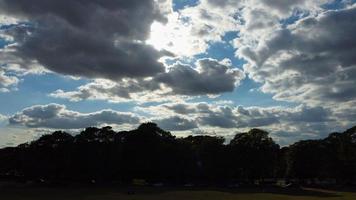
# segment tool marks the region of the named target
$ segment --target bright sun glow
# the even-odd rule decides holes
[[[158,22],[154,22],[151,26],[151,30],[150,37],[146,42],[154,47],[159,50],[164,49],[173,52],[177,55],[184,56],[188,56],[193,55],[199,53],[205,49],[204,43],[200,39],[196,38],[191,35],[191,26],[182,24],[172,16],[167,24],[162,24]]]
[[[167,27],[160,23],[156,22],[154,22],[151,26],[151,30],[150,37],[146,42],[154,47],[159,50],[166,49],[169,47],[170,38],[169,37],[169,30],[167,30]]]

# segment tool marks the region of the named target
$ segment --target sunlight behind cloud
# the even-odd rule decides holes
[[[180,20],[177,13],[169,15],[168,19],[169,19],[167,24],[163,24],[158,22],[154,22],[151,26],[150,38],[145,42],[151,45],[155,48],[159,50],[167,50],[179,56],[185,56],[190,57],[203,52],[207,49],[207,44],[203,41],[198,38],[194,37],[191,33],[191,24]]]
[[[154,47],[159,50],[166,49],[169,47],[170,38],[169,37],[167,33],[167,27],[160,23],[156,22],[154,22],[151,27],[151,30],[150,37],[146,42]]]

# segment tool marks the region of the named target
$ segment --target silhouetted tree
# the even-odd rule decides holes
[[[343,133],[332,133],[326,139],[301,141],[281,149],[268,135],[268,132],[254,128],[248,132],[236,134],[228,145],[224,144],[225,140],[221,137],[200,135],[177,138],[169,132],[163,130],[153,123],[144,123],[134,130],[129,131],[115,132],[110,126],[101,128],[89,127],[76,136],[60,131],[42,136],[33,142],[22,144],[17,147],[0,149],[0,177],[27,179],[64,180],[89,181],[94,179],[98,181],[121,181],[129,183],[134,179],[144,179],[150,182],[187,183],[191,182],[207,184],[225,183],[238,180],[252,182],[257,179],[271,178],[276,177],[280,178],[287,177],[303,181],[317,178],[321,180],[333,179],[342,184],[350,184],[356,180],[356,127],[348,130]]]
[[[288,148],[287,157],[287,175],[292,178],[297,178],[303,180],[311,180],[316,178],[321,179],[332,179],[336,180],[340,183],[350,183],[356,178],[356,141],[355,139],[356,131],[355,127],[342,133],[333,133],[323,140],[308,140],[295,143]]]
[[[253,129],[248,132],[236,134],[234,138],[230,141],[231,154],[233,161],[233,165],[235,173],[235,177],[239,179],[246,179],[251,180],[256,179],[271,178],[275,176],[275,169],[277,162],[279,146],[268,136],[268,132],[261,130],[257,129]]]

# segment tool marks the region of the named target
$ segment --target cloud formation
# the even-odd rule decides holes
[[[99,126],[105,124],[112,124],[117,125],[128,124],[132,124],[137,125],[140,121],[140,119],[134,115],[130,113],[126,113],[109,110],[104,110],[96,112],[90,113],[82,113],[66,109],[66,106],[57,104],[50,104],[46,105],[37,105],[26,108],[20,112],[17,113],[9,118],[9,125],[20,125],[25,126],[31,128],[39,128],[62,129],[78,129],[93,126]]]
[[[173,131],[182,131],[191,130],[197,128],[198,128],[197,124],[195,121],[181,117],[182,116],[171,116],[171,117],[159,119],[153,119],[152,121],[158,124],[158,126],[166,130]]]
[[[54,72],[86,79],[84,85],[66,84],[54,88],[51,97],[67,99],[71,101],[100,100],[118,103],[123,102],[133,102],[128,107],[137,106],[138,113],[147,112],[141,119],[133,114],[107,110],[89,113],[82,113],[70,110],[60,104],[35,105],[10,116],[10,125],[22,125],[30,128],[74,129],[105,124],[128,124],[135,125],[143,120],[156,122],[163,128],[171,131],[188,133],[192,131],[213,132],[225,135],[255,127],[264,128],[285,143],[292,139],[316,138],[331,131],[344,129],[354,123],[356,118],[356,41],[354,35],[356,31],[356,1],[312,0],[200,0],[193,4],[174,11],[170,0],[135,0],[131,1],[97,0],[60,1],[56,0],[0,0],[0,93],[15,90],[18,84],[26,81],[26,73]],[[286,107],[235,106],[257,97],[260,102],[271,102],[268,95],[254,95],[260,92],[272,94],[275,100],[293,102]],[[220,95],[231,92],[241,92],[249,96],[242,101],[234,95]],[[221,104],[212,101],[227,100],[235,100],[232,104]],[[252,84],[256,92],[246,94]],[[44,98],[44,104],[56,99]],[[209,102],[197,102],[199,97]],[[243,84],[240,91],[235,89]],[[172,58],[165,59],[166,54]]]
[[[154,79],[158,82],[163,83],[168,87],[172,88],[172,93],[176,94],[189,95],[195,95],[218,94],[226,92],[232,92],[244,77],[244,73],[240,70],[232,66],[229,60],[218,61],[213,59],[207,59],[201,59],[196,62],[196,68],[192,68],[191,66],[178,63],[174,65],[169,68],[167,73],[160,74]]]
[[[7,120],[7,117],[1,114],[0,115],[0,124]]]
[[[159,102],[163,100],[164,94],[168,92],[166,88],[162,88],[160,84],[152,80],[152,78],[148,79],[124,79],[115,82],[101,79],[97,79],[92,82],[86,84],[78,87],[75,91],[64,91],[60,89],[55,91],[50,94],[50,96],[57,98],[69,99],[71,101],[96,100],[101,100],[118,103],[121,102],[135,101],[140,102],[146,102],[155,101]]]
[[[157,59],[167,54],[156,50],[151,46],[143,43],[148,37],[151,25],[155,20],[164,22],[166,20],[162,13],[158,4],[155,0],[143,1],[139,0],[125,1],[105,0],[101,1],[95,0],[84,0],[76,1],[66,0],[62,1],[52,0],[35,0],[31,1],[13,0],[0,0],[0,12],[26,22],[25,25],[14,26],[5,31],[17,44],[12,47],[13,55],[25,61],[22,65],[27,63],[36,62],[50,70],[62,74],[95,78],[104,78],[115,80],[125,77],[142,77],[154,75],[159,72],[164,71],[164,67]]]
[[[349,8],[335,11],[327,11],[322,13],[316,17],[311,16],[302,19],[291,25],[286,28],[281,28],[266,36],[261,39],[257,47],[244,43],[240,38],[237,45],[243,45],[237,52],[238,55],[249,61],[244,67],[249,76],[256,81],[263,83],[262,91],[275,94],[274,99],[301,102],[311,104],[319,104],[345,102],[355,100],[355,81],[356,61],[355,57],[356,49],[356,41],[353,36],[356,30],[356,26],[353,19],[356,17],[356,7]]]
[[[329,109],[318,107],[310,107],[301,105],[293,108],[277,107],[255,107],[231,106],[212,104],[202,102],[200,103],[168,103],[157,106],[153,106],[141,108],[142,111],[146,111],[153,115],[188,116],[198,122],[199,125],[223,128],[236,128],[259,127],[263,127],[271,125],[291,123],[321,123],[333,121],[333,112]]]
[[[165,101],[192,96],[205,95],[218,95],[227,92],[232,92],[240,83],[245,77],[244,73],[239,69],[232,66],[230,60],[226,59],[221,61],[207,58],[197,60],[194,66],[177,63],[169,67],[167,72],[160,73],[152,78],[146,79],[127,79],[117,82],[112,82],[103,80],[99,80],[79,87],[76,91],[70,91],[66,92],[59,89],[50,95],[59,98],[66,98],[74,101],[78,101],[88,99],[94,99],[107,100],[115,102],[132,101],[144,102],[151,101]]]
[[[345,112],[333,113],[332,110],[319,107],[298,106],[293,108],[277,107],[259,107],[225,106],[217,104],[201,103],[168,103],[155,106],[149,106],[137,107],[136,111],[149,114],[144,118],[140,118],[131,113],[126,113],[109,110],[102,110],[97,112],[87,113],[81,113],[67,109],[66,106],[58,104],[37,105],[26,108],[10,117],[2,117],[9,122],[10,127],[26,126],[29,130],[36,129],[81,129],[85,127],[111,125],[118,127],[124,126],[130,128],[134,127],[144,121],[151,121],[156,123],[162,128],[176,133],[193,134],[198,131],[217,134],[224,136],[228,136],[232,135],[236,132],[256,127],[265,129],[271,132],[273,137],[285,144],[304,138],[318,138],[332,130],[336,131],[343,128],[348,127],[350,123],[343,124],[337,121],[338,118],[343,119],[351,116],[341,116]]]
[[[9,87],[14,86],[16,86],[19,81],[19,79],[17,77],[8,75],[0,68],[0,92],[7,92],[9,91]]]
[[[273,29],[274,24],[278,24],[281,20],[289,17],[296,13],[302,14],[303,13],[307,14],[319,12],[322,5],[332,1],[330,0],[316,0],[312,1],[300,0],[199,0],[196,5],[187,6],[177,12],[168,14],[168,25],[164,26],[156,25],[158,31],[153,34],[157,37],[153,38],[155,42],[164,36],[170,39],[164,39],[160,42],[160,46],[170,50],[179,55],[186,56],[193,56],[201,53],[205,53],[214,43],[223,43],[227,42],[224,37],[227,33],[236,32],[235,37],[239,36],[243,29],[256,28],[263,26]]]

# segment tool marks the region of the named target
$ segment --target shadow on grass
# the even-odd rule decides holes
[[[115,196],[144,195],[152,196],[172,192],[198,192],[207,191],[220,192],[234,194],[264,194],[279,195],[307,197],[318,197],[322,198],[339,197],[343,197],[337,192],[323,189],[301,188],[260,188],[244,188],[232,189],[208,187],[190,187],[192,188],[184,187],[132,187],[106,186],[108,187],[100,186],[91,186],[89,187],[78,187],[52,188],[44,187],[4,188],[0,188],[0,199],[21,199],[21,197],[28,197],[25,199],[48,199],[49,196],[52,199],[69,199],[73,198],[79,199],[91,196],[109,195],[114,194]]]
[[[152,187],[129,187],[125,188],[116,189],[122,193],[129,193],[142,195],[152,195],[170,192],[186,192],[193,191],[191,192],[208,191],[213,191],[226,193],[237,194],[274,194],[278,195],[297,196],[323,197],[340,197],[342,196],[335,191],[317,189],[311,188],[280,188],[276,187],[266,188],[243,188],[231,189],[227,188],[207,187],[193,187],[189,188],[183,187],[162,187],[158,188]]]
[[[320,190],[312,188],[297,188],[299,189],[294,188],[292,189],[274,189],[267,191],[267,193],[278,194],[293,196],[301,196],[320,197],[341,197],[341,195],[336,192],[332,191],[324,190]]]

